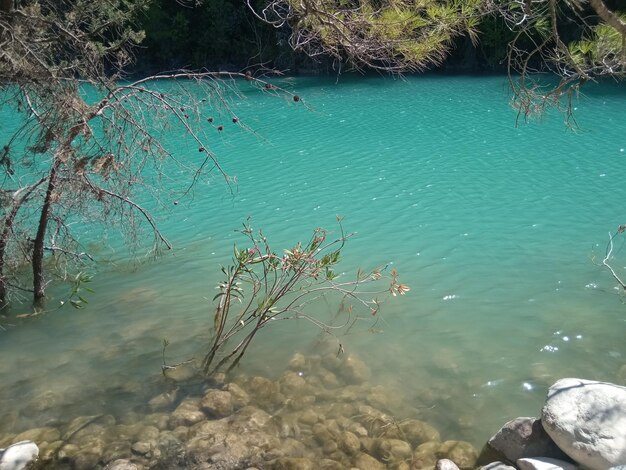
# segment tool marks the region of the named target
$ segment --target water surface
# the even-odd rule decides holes
[[[22,321],[0,333],[0,408],[16,412],[0,424],[8,432],[95,412],[119,414],[142,410],[143,403],[164,388],[160,372],[162,338],[171,342],[168,352],[172,361],[198,353],[207,339],[220,263],[227,263],[240,223],[250,216],[254,228],[262,228],[276,249],[289,247],[319,226],[336,230],[335,215],[345,215],[344,227],[357,234],[346,246],[341,267],[347,273],[380,265],[396,266],[411,292],[384,306],[384,333],[369,333],[366,325],[341,340],[347,350],[358,353],[372,367],[372,382],[384,384],[403,406],[396,412],[432,422],[446,438],[462,438],[479,445],[508,418],[538,414],[548,385],[566,375],[619,382],[618,370],[626,364],[626,309],[610,275],[593,261],[603,254],[609,232],[625,221],[623,206],[626,195],[626,92],[613,84],[592,89],[575,104],[580,130],[568,130],[557,112],[517,128],[503,77],[427,77],[398,80],[379,78],[291,80],[284,85],[297,92],[310,108],[242,86],[243,97],[232,102],[239,119],[257,132],[252,134],[231,123],[228,113],[214,115],[224,121],[225,132],[215,133],[212,148],[229,174],[238,176],[233,195],[217,174],[200,179],[191,196],[178,200],[178,193],[162,195],[179,203],[156,215],[176,250],[157,261],[129,266],[120,247],[99,254],[116,262],[98,270],[88,309],[79,312],[65,308],[44,317]],[[280,373],[294,350],[314,354],[319,333],[307,322],[291,322],[263,332],[241,371],[271,376]],[[182,158],[197,157],[198,150],[177,133],[166,137]],[[26,409],[30,401],[47,396],[54,406],[41,414]],[[626,261],[620,242],[615,265],[623,274]],[[332,315],[332,306],[319,305],[320,315]],[[94,227],[83,228],[89,238],[99,239]]]

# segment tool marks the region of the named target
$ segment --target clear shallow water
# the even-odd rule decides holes
[[[506,81],[500,77],[421,77],[400,81],[378,78],[343,79],[339,82],[303,78],[289,83],[312,109],[244,88],[245,99],[232,102],[239,118],[258,133],[252,136],[230,122],[230,115],[220,116],[226,128],[211,145],[227,172],[238,177],[233,197],[217,175],[199,182],[192,195],[159,215],[161,226],[176,249],[158,261],[129,268],[118,250],[117,264],[98,271],[87,311],[63,309],[45,317],[24,321],[0,333],[0,407],[4,412],[3,431],[20,430],[82,413],[140,411],[146,400],[163,390],[160,372],[162,338],[169,339],[168,359],[173,362],[197,354],[208,337],[215,283],[220,279],[219,264],[227,262],[241,222],[251,215],[254,228],[262,228],[277,250],[307,238],[314,227],[334,228],[336,213],[345,216],[345,228],[358,234],[345,248],[342,265],[346,271],[392,263],[412,290],[408,295],[384,306],[385,333],[372,335],[364,328],[341,340],[347,350],[358,353],[373,368],[372,382],[384,384],[402,405],[396,412],[432,422],[446,438],[462,438],[479,445],[509,417],[538,414],[547,386],[559,377],[572,376],[617,381],[619,369],[626,364],[626,309],[610,275],[592,262],[592,255],[603,255],[608,233],[624,221],[626,162],[626,91],[615,86],[593,88],[577,103],[580,131],[568,131],[557,114],[515,129],[515,112],[508,107]],[[244,362],[242,372],[280,373],[294,350],[315,353],[317,332],[307,323],[290,322],[263,332],[262,340]],[[198,151],[177,135],[167,136],[182,157],[197,158]],[[46,396],[56,406],[42,414],[24,409],[28,401]],[[623,273],[626,255],[615,263]],[[84,228],[89,237],[98,238],[91,227]]]

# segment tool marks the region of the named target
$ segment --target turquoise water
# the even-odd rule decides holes
[[[200,352],[208,336],[215,285],[220,280],[219,263],[227,263],[241,223],[250,216],[254,228],[262,228],[276,249],[289,247],[319,226],[336,230],[335,215],[345,215],[344,227],[355,234],[345,249],[341,267],[348,272],[390,263],[412,291],[384,307],[384,333],[372,334],[365,325],[341,340],[347,350],[358,353],[372,367],[372,381],[385,385],[398,404],[397,414],[415,416],[433,423],[446,438],[462,438],[479,445],[509,417],[538,414],[548,385],[558,378],[569,376],[619,381],[618,370],[626,364],[626,307],[610,274],[592,261],[603,254],[609,232],[625,221],[623,203],[626,198],[626,90],[615,85],[592,88],[576,103],[579,129],[574,132],[566,128],[557,112],[517,128],[503,77],[428,77],[395,80],[380,78],[289,80],[283,84],[299,94],[308,106],[242,87],[242,98],[233,97],[232,109],[253,134],[230,122],[230,114],[214,114],[224,122],[225,132],[212,134],[212,148],[229,174],[238,177],[232,193],[217,173],[201,179],[190,196],[179,199],[179,192],[162,193],[167,209],[156,209],[162,230],[174,244],[175,250],[156,261],[129,264],[117,243],[100,255],[115,260],[95,273],[95,290],[85,311],[62,309],[43,317],[16,322],[0,334],[0,408],[5,411],[4,430],[27,428],[79,413],[138,411],[144,401],[162,390],[160,371],[162,338],[171,341],[167,356],[174,362]],[[241,371],[279,374],[294,350],[315,353],[317,332],[308,322],[286,322],[262,333],[261,341],[245,361]],[[167,140],[181,158],[198,158],[198,149],[175,132]],[[29,400],[39,400],[47,395],[53,406],[38,414],[26,411]],[[625,275],[626,255],[618,242],[615,265]],[[92,227],[83,230],[92,240],[99,237]],[[320,305],[320,314],[328,315],[330,307]],[[172,185],[184,175],[170,174]]]

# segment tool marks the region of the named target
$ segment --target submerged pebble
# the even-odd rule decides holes
[[[23,431],[18,437],[41,443],[41,460],[48,469],[76,469],[103,468],[113,470],[126,470],[146,468],[205,468],[330,469],[358,468],[362,470],[391,468],[399,470],[433,468],[438,459],[448,458],[462,469],[469,469],[476,461],[476,451],[469,443],[458,441],[441,442],[439,431],[429,424],[414,417],[401,419],[392,413],[398,402],[392,388],[369,384],[370,370],[359,357],[352,355],[342,359],[335,356],[311,357],[295,354],[286,370],[276,381],[260,376],[230,378],[225,376],[218,382],[211,380],[203,384],[201,396],[178,388],[165,391],[149,400],[146,408],[153,410],[173,409],[170,413],[156,412],[120,417],[121,423],[111,415],[78,416],[58,427],[47,426]],[[6,435],[5,440],[17,436]]]

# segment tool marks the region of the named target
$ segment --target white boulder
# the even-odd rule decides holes
[[[0,470],[21,470],[38,458],[39,452],[38,446],[34,442],[26,440],[18,442],[11,445],[5,449],[0,449]]]
[[[533,458],[522,458],[517,460],[517,466],[519,470],[576,470],[576,465],[558,459],[543,457],[535,457]]]
[[[441,459],[436,462],[435,470],[459,470],[459,468],[452,460],[446,459]]]
[[[558,380],[549,390],[547,399],[542,411],[541,421],[546,432],[559,447],[575,461],[592,470],[602,470],[612,467],[626,464],[626,387],[604,382],[572,378]]]

